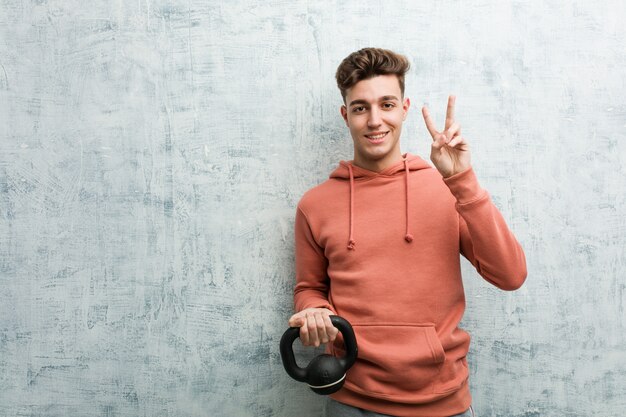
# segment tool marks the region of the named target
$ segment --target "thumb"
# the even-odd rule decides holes
[[[437,150],[439,151],[446,143],[446,138],[444,134],[437,133],[433,138],[432,147],[432,148]]]

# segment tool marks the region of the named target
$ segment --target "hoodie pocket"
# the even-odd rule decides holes
[[[346,387],[352,390],[376,397],[409,402],[418,401],[432,393],[441,367],[445,360],[445,353],[436,332],[434,325],[430,323],[418,324],[386,324],[353,324],[359,351],[357,361],[348,373]]]

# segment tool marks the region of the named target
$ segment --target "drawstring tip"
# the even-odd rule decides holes
[[[413,241],[413,237],[412,234],[409,233],[405,235],[405,240],[409,243],[411,243]]]
[[[354,250],[355,246],[355,242],[354,240],[350,240],[347,247],[350,250]]]

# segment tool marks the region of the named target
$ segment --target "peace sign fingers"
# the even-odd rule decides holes
[[[456,96],[450,95],[448,99],[447,109],[445,123],[444,132],[446,132],[454,125],[455,121],[455,108]],[[437,131],[433,120],[426,106],[425,105],[422,109],[423,116],[428,130],[434,141],[437,137],[441,132]]]
[[[456,97],[457,96],[451,95],[450,95],[448,99],[448,103],[447,108],[445,126],[445,130],[447,130],[451,127],[454,122],[455,105]]]
[[[434,122],[426,106],[422,107],[422,112],[425,123],[428,130],[434,141],[439,134],[440,133],[436,130]]]
[[[422,108],[423,117],[427,128],[433,140],[431,147],[431,160],[439,172],[446,178],[463,171],[470,167],[470,156],[469,145],[465,139],[461,134],[461,125],[455,121],[455,110],[456,96],[449,95],[444,129],[441,132],[436,129],[434,122],[426,106]]]

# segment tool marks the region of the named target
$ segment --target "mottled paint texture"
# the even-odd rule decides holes
[[[469,357],[475,408],[479,416],[620,416],[626,408],[626,30],[625,2],[547,1],[538,2],[478,1],[151,1],[0,1],[0,416],[282,416],[319,416],[323,400],[286,376],[280,361],[278,343],[292,310],[294,209],[303,192],[323,180],[338,160],[351,158],[350,138],[339,115],[340,97],[332,77],[342,57],[363,46],[382,46],[407,54],[412,64],[406,91],[413,104],[403,132],[403,149],[428,157],[430,142],[418,109],[428,102],[437,121],[442,122],[447,94],[457,94],[457,115],[472,146],[474,168],[527,251],[529,274],[525,287],[511,294],[494,289],[464,263],[467,304],[463,325],[473,336]],[[304,363],[314,352],[298,348],[299,360]]]

